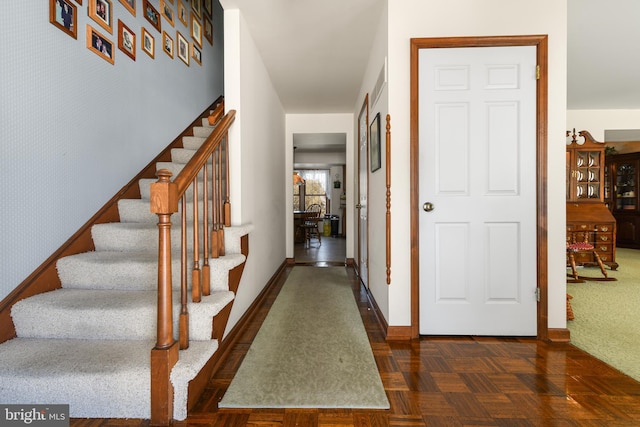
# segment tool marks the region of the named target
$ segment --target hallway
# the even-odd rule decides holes
[[[327,236],[323,236],[320,244],[316,239],[312,240],[309,248],[303,243],[294,243],[294,256],[296,264],[307,264],[312,263],[315,265],[329,264],[333,265],[337,264],[344,265],[346,260],[346,239],[341,237]]]

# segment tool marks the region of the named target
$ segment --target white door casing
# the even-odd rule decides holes
[[[419,50],[419,172],[420,204],[431,203],[434,209],[419,213],[420,277],[420,334],[485,335],[537,335],[536,177],[536,46],[531,46],[424,49]]]

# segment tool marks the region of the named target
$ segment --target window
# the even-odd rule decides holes
[[[319,169],[315,170],[307,169],[309,170],[297,170],[298,174],[303,178],[305,184],[299,185],[294,185],[293,198],[294,210],[306,210],[307,207],[313,204],[318,204],[322,207],[320,216],[324,216],[327,212],[328,205],[327,190],[330,186],[330,170]]]

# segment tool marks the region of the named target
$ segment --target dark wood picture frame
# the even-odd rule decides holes
[[[202,15],[202,0],[191,0],[191,5],[192,9],[198,17],[201,17]]]
[[[213,44],[213,30],[212,23],[210,19],[205,17],[203,20],[204,28],[204,37],[212,46]]]
[[[94,28],[89,24],[87,24],[86,31],[86,42],[87,48],[109,63],[114,64],[114,58],[115,52],[114,47],[114,43]]]
[[[204,13],[210,17],[212,16],[212,0],[202,0],[203,2],[202,6]]]
[[[77,6],[70,2],[70,0],[50,0],[49,18],[49,22],[73,38],[77,40]]]
[[[161,26],[161,15],[149,1],[150,0],[143,0],[143,12],[145,17],[150,24],[160,33],[162,33]]]
[[[113,6],[111,0],[90,0],[88,7],[88,16],[92,19],[105,30],[112,34],[113,32]]]
[[[136,61],[136,37],[135,33],[120,20],[118,20],[118,48],[122,51],[133,60]]]
[[[381,127],[380,122],[380,113],[378,112],[373,120],[370,125],[369,133],[370,143],[370,165],[372,173],[376,171],[381,168],[381,150],[380,131]]]
[[[135,18],[136,14],[136,0],[119,0],[119,1]]]
[[[141,47],[143,51],[153,59],[155,55],[155,40],[153,36],[145,29],[147,28],[142,27],[142,40]]]

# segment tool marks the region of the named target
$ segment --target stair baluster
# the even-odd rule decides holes
[[[235,119],[235,111],[231,110],[219,121],[213,131],[173,181],[170,180],[171,172],[163,169],[157,172],[158,181],[151,185],[151,212],[158,215],[159,242],[158,265],[158,309],[157,342],[152,352],[151,363],[152,376],[151,425],[169,425],[173,412],[173,389],[170,379],[171,370],[178,360],[178,344],[173,337],[171,259],[171,214],[178,211],[178,201],[181,197],[182,226],[181,243],[181,309],[179,325],[179,348],[184,349],[189,347],[189,336],[187,290],[187,249],[186,192],[190,184],[194,186],[194,273],[192,288],[198,287],[195,271],[199,266],[199,243],[198,239],[199,227],[197,178],[199,173],[204,170],[204,178],[207,182],[206,163],[212,158],[213,193],[212,202],[214,228],[211,238],[215,234],[218,247],[217,253],[224,256],[224,246],[220,251],[220,243],[224,236],[221,223],[226,221],[223,211],[231,211],[224,204],[228,204],[228,174],[226,191],[223,205],[222,172],[228,173],[228,154],[223,159],[221,146],[228,152],[228,129]],[[205,195],[202,201],[207,205],[208,189],[205,182]],[[203,220],[208,223],[208,210]],[[216,223],[220,223],[220,228],[215,230]],[[216,114],[222,115],[218,109]],[[204,225],[204,233],[208,232]],[[208,257],[206,251],[204,257]]]

